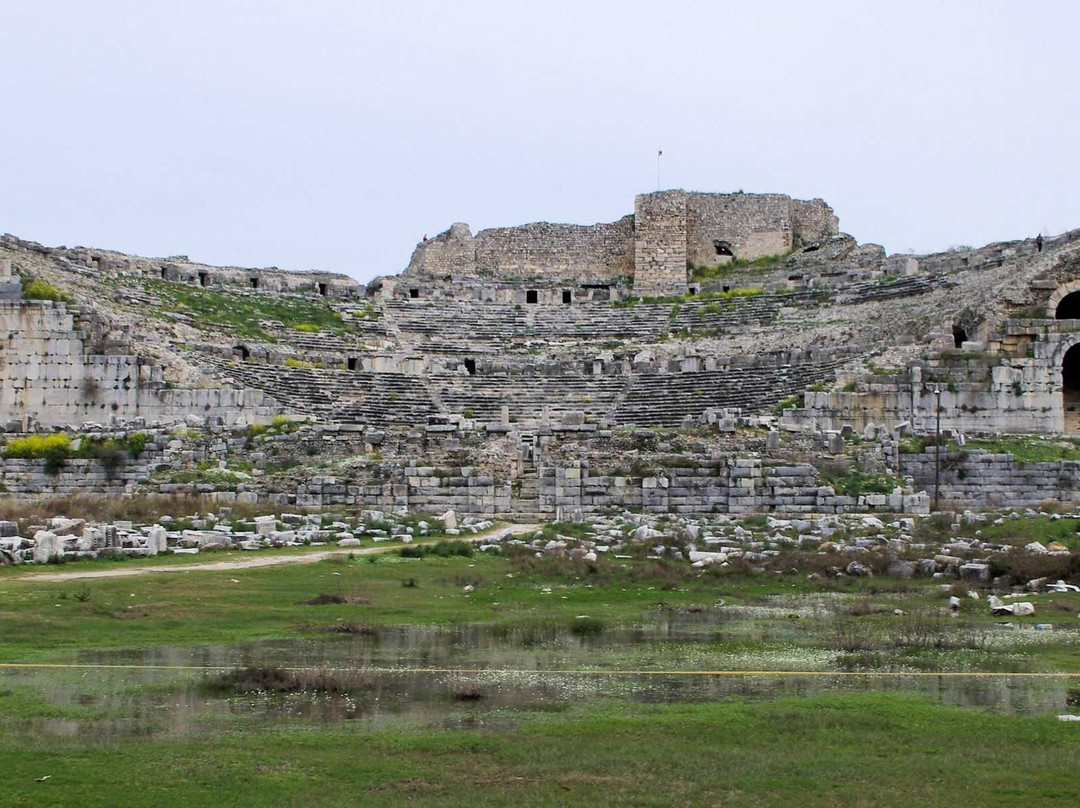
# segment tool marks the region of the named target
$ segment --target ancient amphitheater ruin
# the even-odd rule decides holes
[[[344,275],[206,266],[180,255],[156,260],[85,247],[48,247],[10,235],[0,238],[0,424],[8,441],[0,481],[10,495],[204,493],[228,501],[404,510],[553,520],[625,509],[656,514],[835,514],[853,512],[925,513],[931,508],[1015,507],[1080,500],[1080,462],[1069,459],[1024,462],[998,446],[1003,438],[1066,447],[1080,420],[1080,231],[926,255],[892,254],[843,233],[829,205],[777,195],[697,193],[675,190],[639,195],[630,214],[615,222],[586,226],[540,223],[477,232],[460,223],[418,245],[406,270],[362,285]],[[36,451],[27,438],[64,434],[69,445]]]

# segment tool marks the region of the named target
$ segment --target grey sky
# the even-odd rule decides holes
[[[662,186],[713,191],[772,191],[827,199],[840,217],[842,230],[895,251],[927,251],[1080,228],[1080,2],[1056,2],[636,2],[243,2],[236,0],[156,2],[0,0],[0,230],[51,244],[83,244],[149,255],[183,254],[212,263],[341,271],[362,279],[403,270],[416,241],[463,220],[476,229],[544,220],[591,224],[631,213],[634,194],[656,188],[656,149],[663,148]]]

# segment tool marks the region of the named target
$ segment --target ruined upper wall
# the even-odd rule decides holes
[[[349,298],[361,296],[362,288],[355,279],[336,273],[316,271],[288,271],[275,268],[250,268],[208,265],[193,261],[185,256],[173,256],[166,258],[152,258],[129,255],[115,251],[81,247],[48,247],[4,233],[0,238],[0,247],[16,256],[20,254],[49,260],[59,268],[84,275],[96,276],[100,274],[145,277],[187,283],[204,287],[235,286],[263,291],[302,294],[317,294],[328,297]]]
[[[719,194],[694,192],[687,195],[686,213],[687,259],[694,266],[718,264],[717,242],[726,242],[735,258],[751,260],[765,256],[786,254],[796,247],[825,239],[839,233],[839,223],[831,208],[820,199],[805,201],[778,194]]]
[[[627,216],[613,223],[601,223],[590,226],[544,223],[529,224],[520,227],[480,230],[475,239],[476,268],[480,274],[524,279],[538,276],[553,280],[573,280],[584,283],[610,281],[631,276],[634,271],[634,253],[633,248],[634,216]]]
[[[649,296],[685,293],[687,288],[687,193],[682,191],[666,191],[639,195],[635,198],[635,264],[634,285],[635,293]]]
[[[587,226],[541,222],[517,227],[486,229],[473,236],[465,224],[455,224],[448,230],[418,245],[405,274],[445,278],[449,276],[480,275],[506,279],[524,279],[536,278],[582,282],[607,282],[631,276],[634,270],[633,247],[633,215],[614,222]]]
[[[465,224],[456,224],[450,229],[418,245],[404,274],[444,280],[449,276],[478,275],[505,280],[545,280],[557,282],[608,283],[633,276],[635,292],[646,295],[678,294],[687,292],[687,265],[712,265],[731,258],[717,253],[719,242],[736,257],[748,259],[786,254],[796,247],[831,237],[839,232],[838,219],[821,199],[802,201],[778,194],[719,194],[666,190],[635,197],[635,213],[615,222],[588,226],[544,223],[484,230],[473,236]]]

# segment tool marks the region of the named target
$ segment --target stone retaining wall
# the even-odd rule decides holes
[[[1016,508],[1033,507],[1050,500],[1066,503],[1080,502],[1080,461],[1026,462],[1006,454],[996,454],[981,450],[942,452],[940,468],[939,493],[940,507],[944,509],[987,508]],[[935,447],[929,447],[924,454],[902,454],[900,460],[902,473],[913,478],[916,487],[933,495],[935,476]]]

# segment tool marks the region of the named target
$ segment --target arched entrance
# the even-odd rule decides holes
[[[1075,291],[1064,296],[1057,305],[1055,312],[1056,319],[1061,320],[1065,320],[1080,319],[1080,291]]]
[[[1066,434],[1080,434],[1080,343],[1073,346],[1066,352],[1062,361],[1062,400],[1064,419],[1064,430]]]

